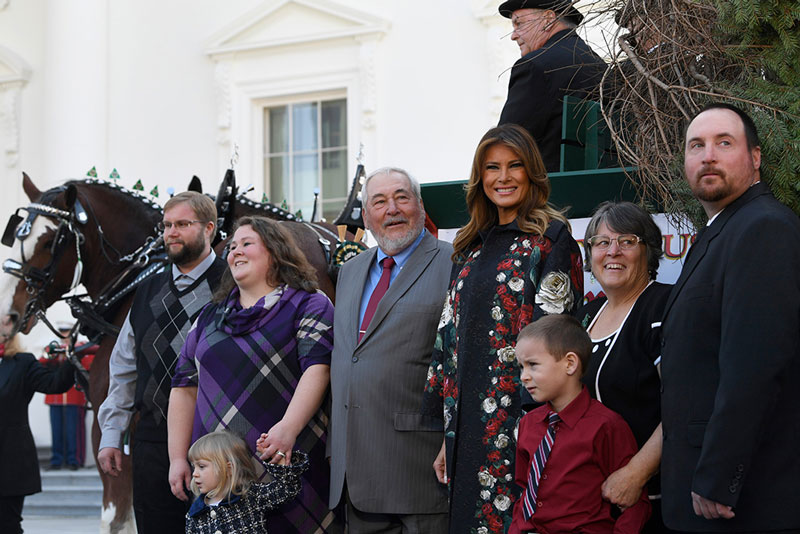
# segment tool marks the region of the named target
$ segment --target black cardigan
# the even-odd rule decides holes
[[[620,331],[608,357],[600,369],[601,362],[606,352],[603,345],[592,355],[583,380],[593,398],[598,398],[597,390],[599,386],[601,402],[622,416],[633,432],[640,449],[661,421],[660,379],[656,365],[660,357],[661,321],[666,301],[673,286],[653,282],[647,287],[634,304]],[[582,307],[576,315],[585,328],[589,326],[607,298],[603,297],[594,300]],[[651,495],[659,493],[657,476],[648,485]]]

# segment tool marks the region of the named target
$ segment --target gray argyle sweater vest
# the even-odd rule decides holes
[[[135,428],[136,439],[147,441],[167,441],[166,417],[172,377],[179,354],[187,334],[198,314],[211,299],[226,265],[224,261],[218,258],[191,286],[183,290],[176,289],[172,277],[171,266],[153,277],[137,290],[130,313],[130,320],[134,335],[137,375],[134,405],[140,416]]]

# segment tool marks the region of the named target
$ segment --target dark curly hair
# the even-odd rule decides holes
[[[281,227],[279,222],[260,216],[245,216],[238,219],[233,228],[232,235],[239,228],[243,226],[250,226],[259,236],[263,244],[272,258],[271,268],[267,275],[267,281],[272,285],[285,284],[292,288],[313,292],[318,289],[317,277],[316,272],[297,245],[290,232]],[[234,286],[235,282],[228,266],[223,274],[219,287],[214,294],[213,301],[218,303],[223,301],[227,298]]]

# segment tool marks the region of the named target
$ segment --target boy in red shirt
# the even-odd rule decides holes
[[[601,498],[601,485],[609,475],[626,464],[638,450],[632,432],[620,416],[590,397],[580,380],[592,350],[590,338],[577,320],[566,315],[549,315],[526,326],[517,337],[516,357],[521,367],[521,381],[535,401],[546,403],[522,417],[519,427],[516,457],[516,481],[524,489],[516,502],[509,534],[532,533],[549,534],[578,531],[585,534],[616,533],[639,533],[650,514],[650,504],[645,490],[634,506],[617,515],[611,504]]]

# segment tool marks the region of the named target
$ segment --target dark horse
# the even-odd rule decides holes
[[[150,271],[160,268],[163,260],[156,254],[160,239],[157,226],[163,215],[162,209],[149,198],[111,183],[92,179],[69,181],[65,185],[41,192],[25,174],[22,187],[32,203],[26,208],[27,217],[13,217],[2,242],[11,242],[14,255],[4,263],[4,273],[0,273],[0,335],[10,336],[17,332],[29,333],[38,318],[45,320],[44,311],[81,282],[88,292],[84,297],[71,297],[67,300],[85,332],[99,344],[88,380],[88,397],[95,411],[92,433],[93,450],[96,457],[100,434],[95,409],[103,403],[108,389],[108,363],[118,330],[130,307],[137,282]],[[101,529],[114,533],[133,532],[130,456],[124,456],[122,474],[117,477],[108,477],[101,472],[104,490]],[[333,298],[333,284],[328,275],[328,255],[337,242],[321,229],[313,230],[303,223],[287,222],[301,247],[317,270],[321,287]],[[248,211],[275,218],[270,205],[259,204],[237,197],[236,217]],[[321,240],[331,241],[327,254],[320,245]]]
[[[94,180],[72,181],[42,193],[25,174],[22,187],[32,203],[26,209],[28,216],[17,227],[12,257],[4,264],[5,273],[0,274],[0,317],[4,317],[0,333],[28,332],[45,310],[80,282],[85,287],[92,302],[98,302],[112,281],[136,261],[135,256],[148,236],[153,242],[158,236],[157,224],[162,218],[161,208],[145,197],[112,184]],[[103,498],[102,527],[113,533],[133,532],[130,456],[124,456],[122,474],[115,478],[100,473],[104,487]],[[115,333],[101,337],[89,377],[88,398],[95,410],[92,438],[93,450],[96,456],[100,435],[95,412],[106,397],[108,386],[108,360],[116,339]],[[131,304],[133,293],[129,292],[106,310],[101,319],[107,326],[120,327]],[[15,276],[7,273],[16,271]]]

